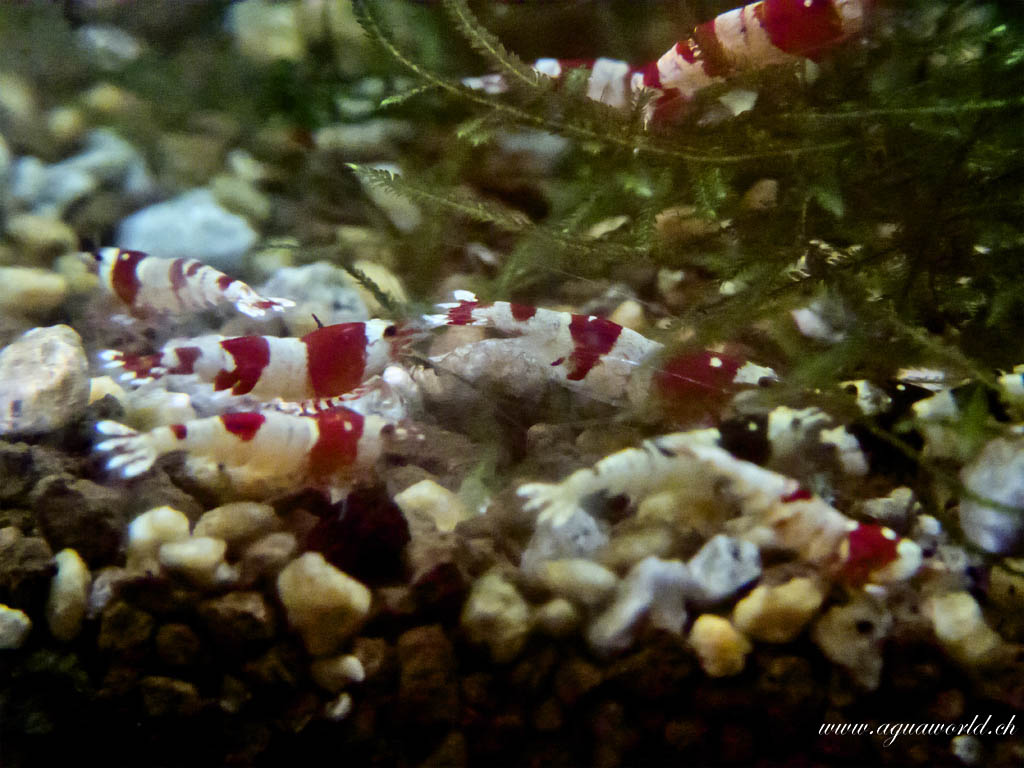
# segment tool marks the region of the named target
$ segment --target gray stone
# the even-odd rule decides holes
[[[883,663],[882,646],[892,626],[892,617],[881,603],[865,593],[861,593],[851,602],[841,606],[834,606],[817,621],[812,632],[813,640],[829,660],[845,668],[859,685],[868,690],[875,690],[880,682]]]
[[[556,526],[547,521],[539,522],[521,558],[520,568],[528,574],[536,575],[543,563],[552,560],[588,558],[608,543],[608,536],[598,523],[595,518],[582,509],[577,507],[569,519],[560,525]]]
[[[32,156],[20,158],[15,164],[12,182],[12,192],[15,199],[36,214],[60,218],[71,204],[84,198],[102,186],[115,188],[130,201],[141,201],[152,195],[155,187],[143,157],[133,146],[111,129],[99,128],[88,133],[82,152],[59,162],[48,166]]]
[[[137,59],[142,54],[142,45],[136,38],[118,27],[102,24],[91,24],[80,27],[76,32],[77,42],[100,68],[107,70],[119,70]]]
[[[415,136],[415,129],[410,123],[391,119],[378,118],[362,121],[358,123],[342,123],[325,126],[315,133],[314,140],[318,149],[338,153],[353,161],[370,160],[393,154],[395,142],[407,141]]]
[[[0,435],[17,434],[27,435],[42,434],[65,426],[84,409],[88,401],[89,387],[88,362],[78,334],[68,325],[31,329],[0,352]]]
[[[33,156],[24,156],[12,161],[10,169],[10,184],[9,191],[14,200],[30,205],[40,194],[46,182],[46,166],[40,159]]]
[[[288,315],[301,316],[304,322],[312,312],[325,324],[330,324],[364,320],[368,318],[368,311],[351,277],[343,269],[327,262],[322,261],[299,267],[288,267],[280,269],[257,290],[261,292],[276,291],[266,295],[287,296],[296,302],[296,306]]]
[[[744,587],[760,577],[762,571],[759,550],[755,544],[719,533],[708,541],[689,562],[691,585],[690,597],[696,603],[703,605],[714,605],[731,597]]]
[[[1016,511],[1003,510],[972,499],[962,499],[960,506],[960,522],[964,533],[970,541],[989,552],[1003,554],[1015,553],[1024,550],[1024,442],[995,439],[988,443],[977,458],[962,470],[961,479],[966,487],[980,496],[1011,507],[1016,507]]]
[[[684,595],[689,584],[688,567],[679,560],[664,560],[651,555],[635,565],[618,586],[615,597],[611,605],[592,622],[587,631],[587,639],[594,650],[600,654],[605,655],[623,650],[631,644],[641,620],[646,617],[650,626],[678,634],[682,631],[687,615],[684,605]]]
[[[245,219],[229,212],[219,205],[209,188],[196,188],[173,199],[147,207],[122,220],[115,240],[119,247],[144,251],[151,255],[163,258],[194,258],[229,273],[239,271],[242,257],[257,243],[258,236]]]

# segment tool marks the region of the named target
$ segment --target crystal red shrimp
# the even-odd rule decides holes
[[[354,390],[368,378],[382,372],[386,366],[400,357],[410,340],[411,330],[385,320],[372,320],[324,326],[300,338],[253,335],[233,338],[210,336],[169,342],[157,354],[134,356],[110,349],[99,355],[110,367],[123,369],[122,379],[142,383],[170,376],[187,376],[209,384],[216,391],[226,391],[235,396],[247,395],[260,400],[310,401],[336,397]]]
[[[481,303],[470,291],[455,291],[456,302],[438,305],[446,313],[424,317],[428,325],[481,325],[528,340],[530,356],[541,361],[549,378],[596,399],[616,404],[628,398],[642,404],[650,396],[653,386],[655,394],[667,400],[705,396],[709,392],[717,394],[735,385],[756,385],[764,379],[777,378],[771,369],[744,362],[732,356],[706,351],[674,357],[655,369],[651,363],[665,350],[663,345],[605,318],[539,308],[506,302]],[[468,349],[455,351],[436,360],[442,363],[473,351]],[[492,346],[495,359],[502,349],[501,344]],[[518,351],[508,344],[507,348],[514,354]]]
[[[741,504],[742,514],[735,522],[735,532],[749,537],[760,545],[794,552],[806,561],[827,565],[840,580],[857,587],[868,581],[884,582],[909,578],[922,566],[921,546],[883,526],[856,522],[813,494],[794,479],[735,457],[719,444],[721,437],[716,429],[707,429],[669,434],[646,440],[638,447],[625,449],[603,458],[593,466],[578,470],[558,483],[527,483],[519,486],[516,493],[524,499],[524,510],[538,513],[537,524],[557,528],[567,525],[581,509],[584,499],[625,497],[635,504],[648,495],[676,488],[703,487],[705,493],[717,493],[716,488],[727,489],[729,497]]]
[[[365,416],[343,407],[315,415],[297,415],[271,411],[250,411],[231,413],[160,427],[141,433],[112,420],[97,423],[97,431],[108,438],[95,445],[94,451],[114,454],[106,463],[107,469],[116,471],[126,478],[133,478],[149,470],[158,457],[178,451],[185,451],[187,465],[197,479],[214,481],[225,478],[235,491],[269,496],[283,488],[294,487],[305,481],[331,486],[371,467],[381,455],[385,438],[396,429],[390,420],[371,415]]]
[[[107,247],[85,256],[87,262],[97,273],[104,288],[138,313],[177,313],[211,308],[230,304],[243,314],[256,318],[294,306],[294,302],[281,298],[264,298],[248,285],[196,260],[183,258],[167,259],[150,256],[144,252]]]
[[[804,57],[813,58],[830,48],[856,35],[862,30],[870,0],[761,0],[726,12],[696,27],[691,37],[677,43],[656,61],[637,67],[613,59],[578,60],[538,59],[533,66],[538,72],[556,78],[572,67],[590,69],[587,94],[590,98],[618,107],[627,105],[630,93],[651,89],[664,93],[663,99],[678,97],[688,101],[701,89],[723,81],[727,77],[742,71],[792,62]],[[502,93],[508,88],[501,74],[464,79],[464,85],[492,93]]]

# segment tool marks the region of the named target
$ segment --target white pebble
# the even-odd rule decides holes
[[[198,586],[214,586],[223,575],[222,567],[228,544],[222,540],[210,537],[195,537],[187,539],[161,544],[158,553],[159,564],[168,570],[179,573]]]
[[[464,606],[461,617],[462,627],[473,642],[485,644],[489,647],[493,659],[499,663],[510,661],[521,651],[532,628],[530,607],[514,585],[507,581],[499,569],[495,568],[486,573],[475,582]]]
[[[359,658],[351,654],[342,655],[314,660],[310,669],[313,680],[324,689],[331,692],[338,692],[350,684],[362,682],[365,678],[365,670]]]
[[[136,571],[157,571],[157,554],[162,544],[188,539],[190,524],[188,518],[181,512],[169,506],[161,506],[150,510],[138,516],[128,525],[127,556],[126,569]]]
[[[993,661],[1003,643],[1001,636],[986,623],[979,605],[969,592],[954,592],[932,598],[925,604],[924,612],[931,620],[936,637],[940,643],[953,658],[970,667],[983,666],[986,662]]]
[[[274,508],[267,504],[248,501],[241,501],[222,505],[204,513],[196,523],[193,532],[193,536],[207,536],[222,539],[232,548],[244,546],[268,534],[275,532],[281,525]]]
[[[0,351],[0,434],[41,434],[61,428],[81,413],[87,403],[89,390],[88,362],[79,335],[66,324],[29,330]]]
[[[295,535],[289,532],[277,532],[268,535],[252,543],[244,552],[241,559],[242,568],[245,573],[261,576],[276,574],[289,562],[294,558],[298,550],[298,543]]]
[[[534,613],[534,621],[538,630],[552,637],[564,637],[574,632],[579,625],[581,618],[580,612],[573,603],[563,598],[554,598],[540,606]]]
[[[11,266],[0,268],[0,306],[5,312],[30,316],[44,317],[58,307],[67,297],[69,290],[68,282],[64,276],[52,271],[33,267]]]
[[[67,548],[53,556],[58,569],[52,579],[46,607],[46,617],[52,635],[59,640],[66,642],[74,638],[80,631],[88,602],[90,582],[90,573],[85,563],[75,550]]]
[[[108,395],[112,395],[123,408],[127,403],[127,391],[110,376],[106,376],[94,377],[90,379],[89,397],[88,401],[90,405]]]
[[[414,515],[421,515],[431,520],[438,531],[443,532],[453,531],[459,522],[471,516],[465,505],[459,497],[432,480],[425,479],[407,488],[395,496],[394,500],[407,518]]]
[[[971,499],[962,499],[960,506],[960,520],[964,533],[969,540],[989,552],[1001,554],[1013,553],[1024,548],[1024,479],[1024,442],[995,439],[988,443],[977,458],[962,470],[961,478],[965,486],[978,495],[1011,507],[1016,507],[1016,511],[1002,510]]]
[[[348,692],[343,692],[331,702],[326,703],[324,709],[324,715],[326,719],[336,722],[343,720],[350,714],[354,706],[352,697]]]
[[[32,627],[32,623],[29,617],[23,611],[0,604],[0,650],[20,648],[24,643]]]
[[[294,560],[279,573],[277,580],[278,595],[285,608],[289,623],[302,637],[308,651],[316,656],[333,653],[341,643],[355,632],[368,613],[371,601],[371,592],[364,585],[328,563],[320,553],[307,552]]]
[[[615,573],[595,562],[580,558],[573,558],[547,561],[541,564],[537,572],[537,581],[551,592],[585,606],[594,606],[603,602],[612,594],[619,580]]]

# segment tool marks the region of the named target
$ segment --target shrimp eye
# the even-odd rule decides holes
[[[394,337],[397,333],[397,326],[393,325],[389,325],[389,326],[385,328],[382,335],[386,338]]]

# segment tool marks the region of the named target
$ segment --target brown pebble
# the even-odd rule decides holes
[[[154,718],[167,715],[188,716],[196,714],[202,708],[198,689],[190,682],[163,676],[148,676],[139,681],[145,711]]]
[[[205,622],[208,630],[219,645],[230,647],[236,647],[256,642],[266,641],[273,637],[276,625],[274,613],[261,593],[252,591],[233,592],[203,601],[198,605],[198,612]]]
[[[100,649],[120,654],[128,654],[135,655],[144,651],[144,647],[152,634],[155,622],[150,614],[122,601],[114,601],[102,613],[97,645]]]
[[[440,625],[426,625],[408,630],[398,638],[397,648],[400,671],[398,698],[398,707],[404,718],[410,722],[421,725],[455,723],[459,713],[458,686],[454,676],[454,652],[451,644]]]
[[[187,624],[179,623],[170,623],[159,627],[155,637],[155,642],[158,655],[163,662],[172,666],[189,666],[197,661],[201,648],[201,641],[194,631]]]

